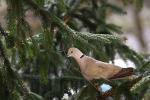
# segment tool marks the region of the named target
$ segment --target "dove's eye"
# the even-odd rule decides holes
[[[70,52],[73,53],[73,51]]]

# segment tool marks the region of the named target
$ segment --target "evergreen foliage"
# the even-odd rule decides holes
[[[150,89],[148,84],[150,80],[149,71],[150,61],[142,55],[134,51],[124,44],[124,40],[118,35],[122,32],[120,26],[115,25],[112,23],[107,23],[107,17],[110,13],[123,14],[127,14],[122,8],[117,5],[112,4],[107,0],[88,0],[90,1],[82,0],[7,0],[8,10],[7,8],[8,13],[6,17],[7,23],[7,33],[1,26],[0,29],[1,33],[0,40],[0,100],[51,100],[55,98],[60,100],[66,92],[71,100],[93,100],[111,98],[115,100],[119,100],[123,98],[131,100],[138,100],[144,98],[148,93]],[[136,66],[136,70],[138,77],[134,79],[130,80],[126,79],[120,80],[115,80],[111,82],[104,80],[94,80],[93,84],[97,83],[100,85],[104,83],[108,84],[113,87],[110,91],[102,92],[96,91],[94,87],[87,81],[83,78],[81,74],[78,66],[75,61],[66,57],[66,53],[69,47],[73,47],[71,46],[77,47],[85,53],[105,62],[114,61],[116,54],[119,54],[122,59],[126,61],[128,59],[134,62]],[[30,10],[34,12],[35,16],[38,16],[41,21],[41,31],[34,33],[31,27],[27,21],[25,13]],[[142,0],[135,0],[132,4],[137,6],[139,10],[142,9]],[[122,3],[127,4],[131,2],[130,0],[122,0]],[[84,29],[87,32],[83,32]],[[74,91],[73,95],[71,91]]]

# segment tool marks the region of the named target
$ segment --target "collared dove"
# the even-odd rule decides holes
[[[101,61],[99,61],[91,57],[84,55],[79,49],[72,47],[74,48],[69,48],[68,53],[67,52],[68,57],[73,57],[79,65],[80,67],[81,72],[84,78],[90,81],[90,80],[97,79],[101,79],[101,78],[109,80],[112,79],[120,78],[132,75],[133,73],[133,68],[129,67],[130,68],[122,68],[113,64],[106,63]]]

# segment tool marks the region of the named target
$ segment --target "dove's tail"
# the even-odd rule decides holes
[[[132,75],[134,74],[134,69],[130,67],[131,68],[123,68],[117,73],[108,79],[113,79],[120,78]]]

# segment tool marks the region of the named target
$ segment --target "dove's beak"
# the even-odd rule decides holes
[[[68,58],[72,56],[71,55],[67,55]]]

